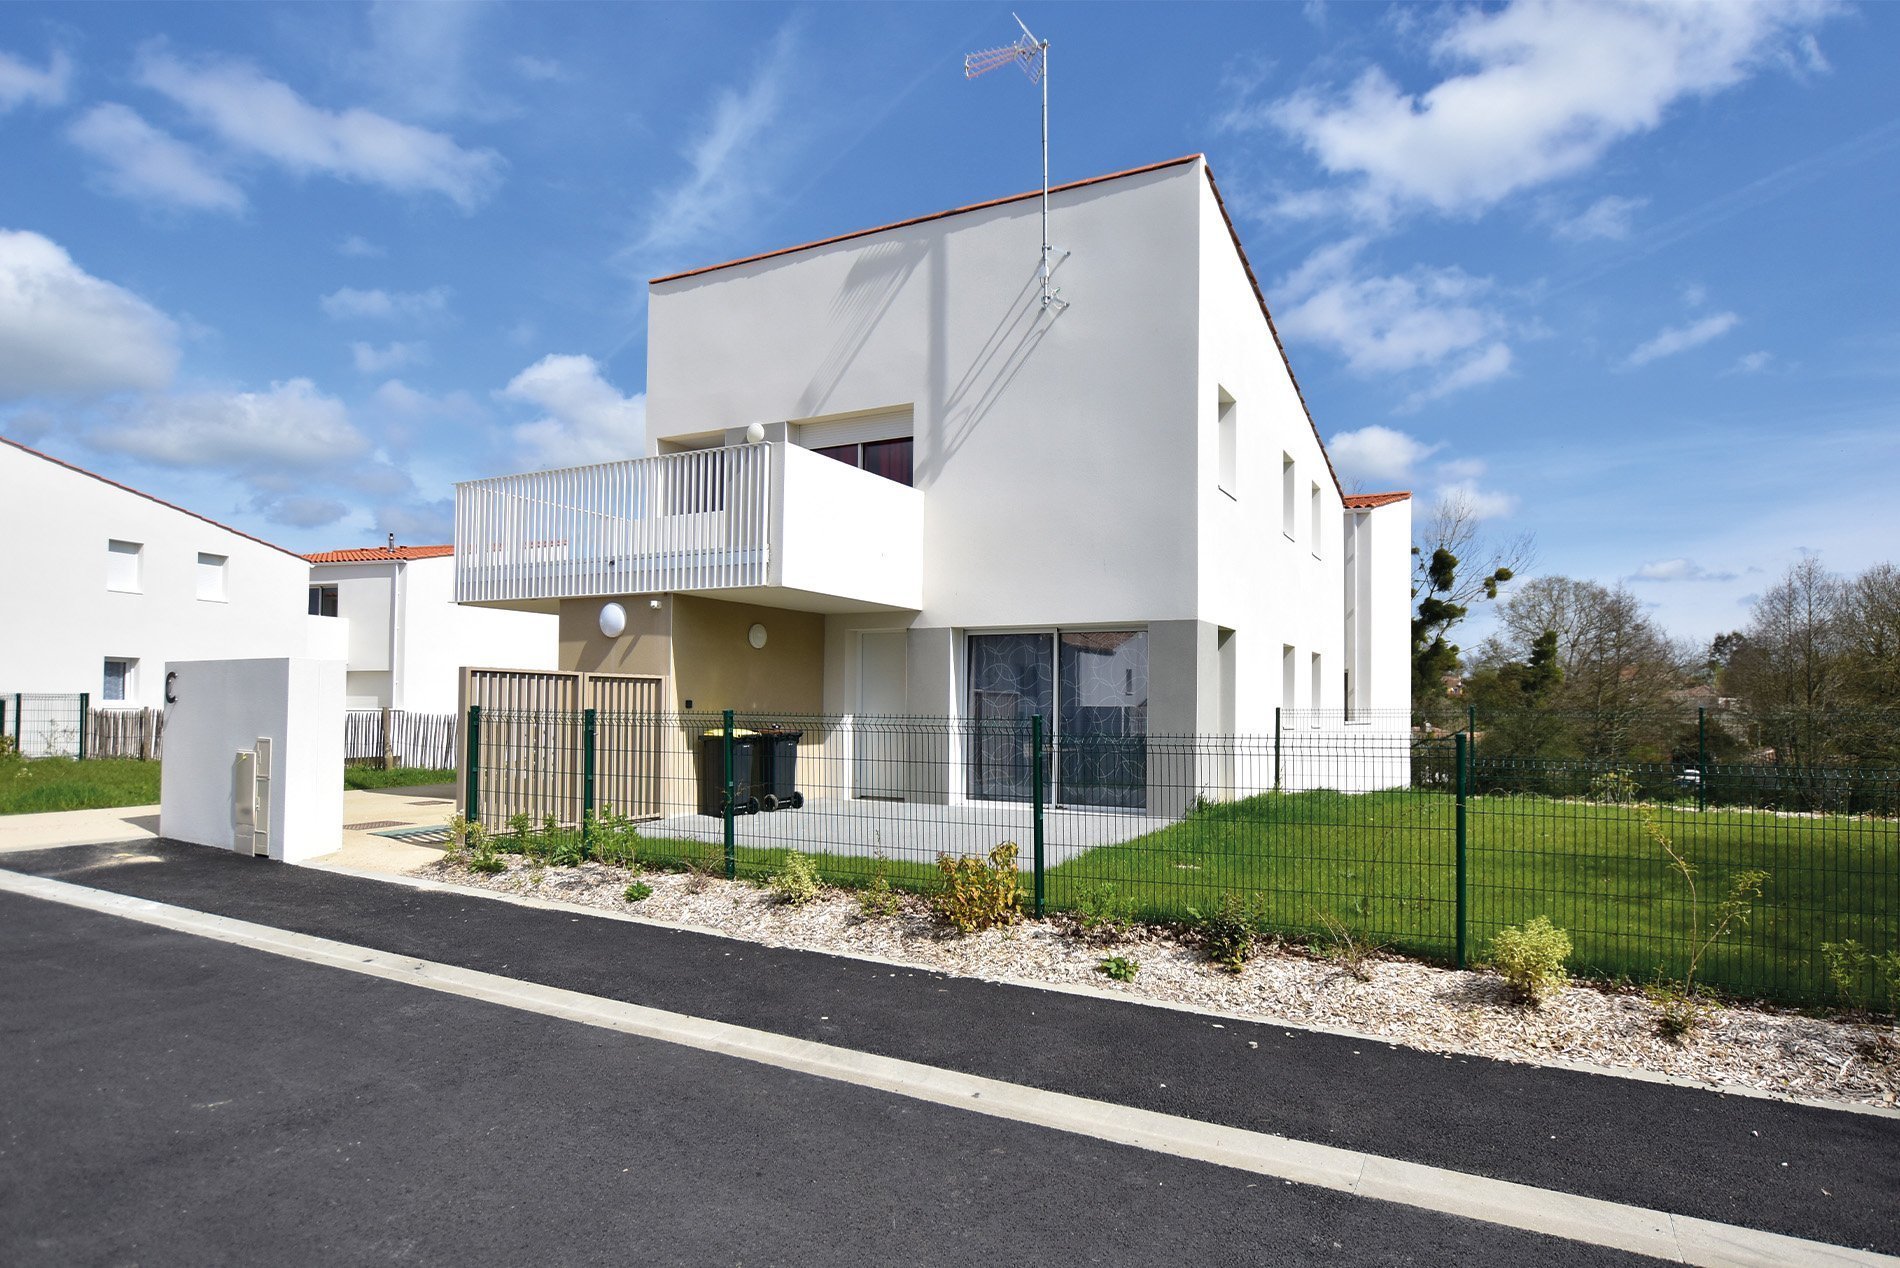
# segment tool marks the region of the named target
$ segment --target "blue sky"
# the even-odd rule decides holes
[[[1026,189],[1037,179],[1035,92],[1017,75],[963,81],[962,53],[1011,40],[1009,8],[983,5],[256,4],[0,6],[0,432],[297,549],[446,538],[453,480],[637,452],[644,427],[644,279],[673,270]],[[1497,534],[1535,533],[1540,569],[1630,585],[1674,632],[1700,640],[1743,621],[1747,600],[1804,551],[1848,572],[1900,554],[1900,248],[1900,6],[1793,2],[1570,5],[1516,1],[1501,5],[1047,5],[1019,10],[1052,45],[1052,178],[1065,181],[1197,151],[1209,154],[1318,421],[1350,486],[1463,492]]]

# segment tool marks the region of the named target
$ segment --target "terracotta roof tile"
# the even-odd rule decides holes
[[[394,561],[406,561],[453,556],[454,545],[425,545],[353,549],[349,548],[314,553],[304,556],[312,564],[339,563],[364,563]]]
[[[1369,494],[1347,495],[1342,499],[1346,509],[1372,509],[1412,498],[1409,490]]]

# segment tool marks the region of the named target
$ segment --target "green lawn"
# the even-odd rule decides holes
[[[159,764],[131,759],[104,759],[81,762],[68,758],[45,758],[28,761],[10,758],[0,759],[0,815],[153,804],[159,800]]]
[[[344,786],[356,790],[450,784],[455,781],[457,773],[453,768],[408,768],[400,767],[388,769],[369,766],[346,766],[344,772]]]

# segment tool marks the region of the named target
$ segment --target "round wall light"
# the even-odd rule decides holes
[[[761,443],[765,438],[765,430],[762,424],[753,421],[746,429],[745,434],[746,441],[751,444]]]
[[[753,623],[748,630],[747,639],[751,647],[755,649],[763,649],[767,641],[767,630],[763,624]]]
[[[608,638],[617,638],[625,631],[627,623],[626,612],[622,605],[616,602],[610,602],[603,605],[599,612],[598,623],[601,633]]]

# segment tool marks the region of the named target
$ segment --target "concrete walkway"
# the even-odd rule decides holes
[[[72,845],[112,843],[154,839],[158,834],[159,806],[150,805],[28,814],[0,815],[0,854]]]

